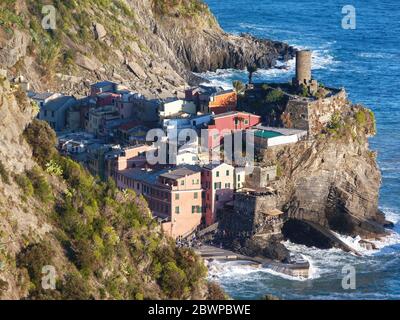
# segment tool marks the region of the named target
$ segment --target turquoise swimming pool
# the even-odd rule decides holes
[[[278,137],[276,136],[282,136],[282,134],[278,132],[266,130],[258,130],[253,134],[257,137],[269,139],[268,138]]]

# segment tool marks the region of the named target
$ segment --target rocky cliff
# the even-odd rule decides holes
[[[249,64],[267,68],[272,66],[277,59],[287,59],[293,56],[294,49],[283,43],[257,39],[250,36],[236,36],[224,33],[206,5],[201,0],[182,0],[178,1],[156,0],[108,0],[100,1],[88,0],[63,2],[59,1],[18,0],[1,2],[0,10],[0,68],[5,69],[13,76],[25,76],[36,90],[56,90],[68,92],[85,92],[90,82],[102,79],[114,80],[124,84],[128,87],[148,95],[167,97],[181,91],[188,82],[196,81],[197,77],[191,73],[226,68],[244,68]],[[48,15],[41,13],[44,4],[55,6],[55,30],[45,30],[42,26],[42,18]]]
[[[288,219],[296,219],[312,222],[343,234],[354,236],[359,235],[365,238],[372,238],[381,236],[386,234],[384,227],[387,223],[383,215],[378,208],[378,197],[381,180],[381,176],[376,161],[376,154],[368,148],[368,137],[375,133],[375,122],[372,112],[361,106],[352,104],[348,101],[341,111],[334,114],[327,126],[319,134],[312,137],[308,140],[291,145],[270,148],[263,154],[264,164],[278,163],[278,172],[280,177],[275,186],[279,192],[280,207],[286,212]]]

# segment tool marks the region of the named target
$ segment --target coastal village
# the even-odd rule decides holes
[[[26,86],[27,95],[40,107],[38,118],[47,122],[57,133],[59,152],[79,162],[93,174],[103,180],[113,179],[120,190],[129,189],[145,198],[154,217],[160,224],[164,233],[181,243],[214,232],[223,237],[227,230],[221,230],[220,222],[229,219],[237,221],[236,234],[250,236],[261,232],[267,239],[281,232],[285,214],[277,204],[277,195],[279,191],[275,189],[275,182],[280,176],[278,164],[258,165],[257,156],[269,148],[296,143],[303,140],[310,139],[328,123],[335,111],[346,103],[346,92],[342,89],[326,88],[313,79],[311,74],[312,52],[304,50],[296,53],[296,74],[292,81],[284,84],[255,84],[250,80],[248,84],[236,83],[232,90],[203,85],[187,88],[182,96],[176,96],[166,99],[149,98],[113,82],[103,81],[92,84],[87,96],[79,97],[50,92],[33,92]],[[245,170],[249,163],[237,163],[230,161],[215,161],[213,155],[220,154],[227,136],[242,132],[243,142],[250,132],[254,138],[251,146],[246,146],[254,149],[254,166],[251,171]],[[160,145],[170,155],[164,163],[149,163],[147,154],[162,152]],[[149,132],[156,129],[165,133],[161,141],[149,139]],[[257,104],[265,95],[268,108],[257,109]],[[186,136],[187,130],[198,132],[197,138]],[[309,267],[298,274],[307,276]]]

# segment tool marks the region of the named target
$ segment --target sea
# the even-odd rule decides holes
[[[313,49],[313,76],[326,86],[345,87],[353,103],[361,103],[373,110],[376,115],[378,134],[370,140],[370,148],[378,152],[378,163],[383,176],[378,205],[395,226],[388,238],[375,242],[380,250],[368,251],[358,245],[360,239],[338,235],[347,243],[363,253],[362,258],[336,249],[322,250],[286,242],[288,248],[303,255],[311,264],[312,273],[310,279],[300,279],[286,276],[267,269],[257,269],[241,262],[215,263],[210,264],[209,278],[219,283],[233,299],[262,299],[267,293],[285,299],[400,299],[400,89],[400,8],[397,0],[351,0],[341,1],[327,0],[323,1],[311,0],[205,0],[225,31],[236,34],[247,33],[263,38],[282,41],[298,48]],[[246,71],[230,69],[201,74],[214,84],[230,88],[233,80],[247,81]],[[288,81],[293,77],[295,64],[292,60],[285,63],[287,70],[278,69],[260,70],[254,75],[254,81]],[[345,278],[354,273],[352,280]]]

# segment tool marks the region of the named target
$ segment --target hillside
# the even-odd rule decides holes
[[[76,163],[59,155],[52,146],[55,142],[55,134],[46,123],[33,119],[37,111],[22,92],[11,86],[7,80],[1,80],[0,87],[0,283],[0,299],[158,299],[175,298],[179,299],[225,297],[219,288],[205,281],[206,269],[197,256],[190,250],[176,248],[173,242],[164,237],[158,224],[154,221],[144,199],[131,192],[119,192],[113,184],[99,182]],[[42,290],[42,266],[54,266],[56,273],[56,290]]]
[[[7,0],[0,3],[0,68],[7,70],[11,76],[24,76],[36,90],[53,90],[82,93],[86,91],[90,82],[101,79],[114,80],[142,93],[154,96],[167,97],[182,90],[187,83],[198,79],[191,73],[226,68],[244,68],[249,64],[255,63],[258,67],[271,67],[278,58],[287,59],[293,56],[294,49],[283,43],[256,39],[249,36],[237,36],[226,34],[220,27],[206,5],[201,0],[100,0],[61,1],[57,0]],[[42,5],[52,4],[56,10],[56,30],[46,30],[42,28]]]

